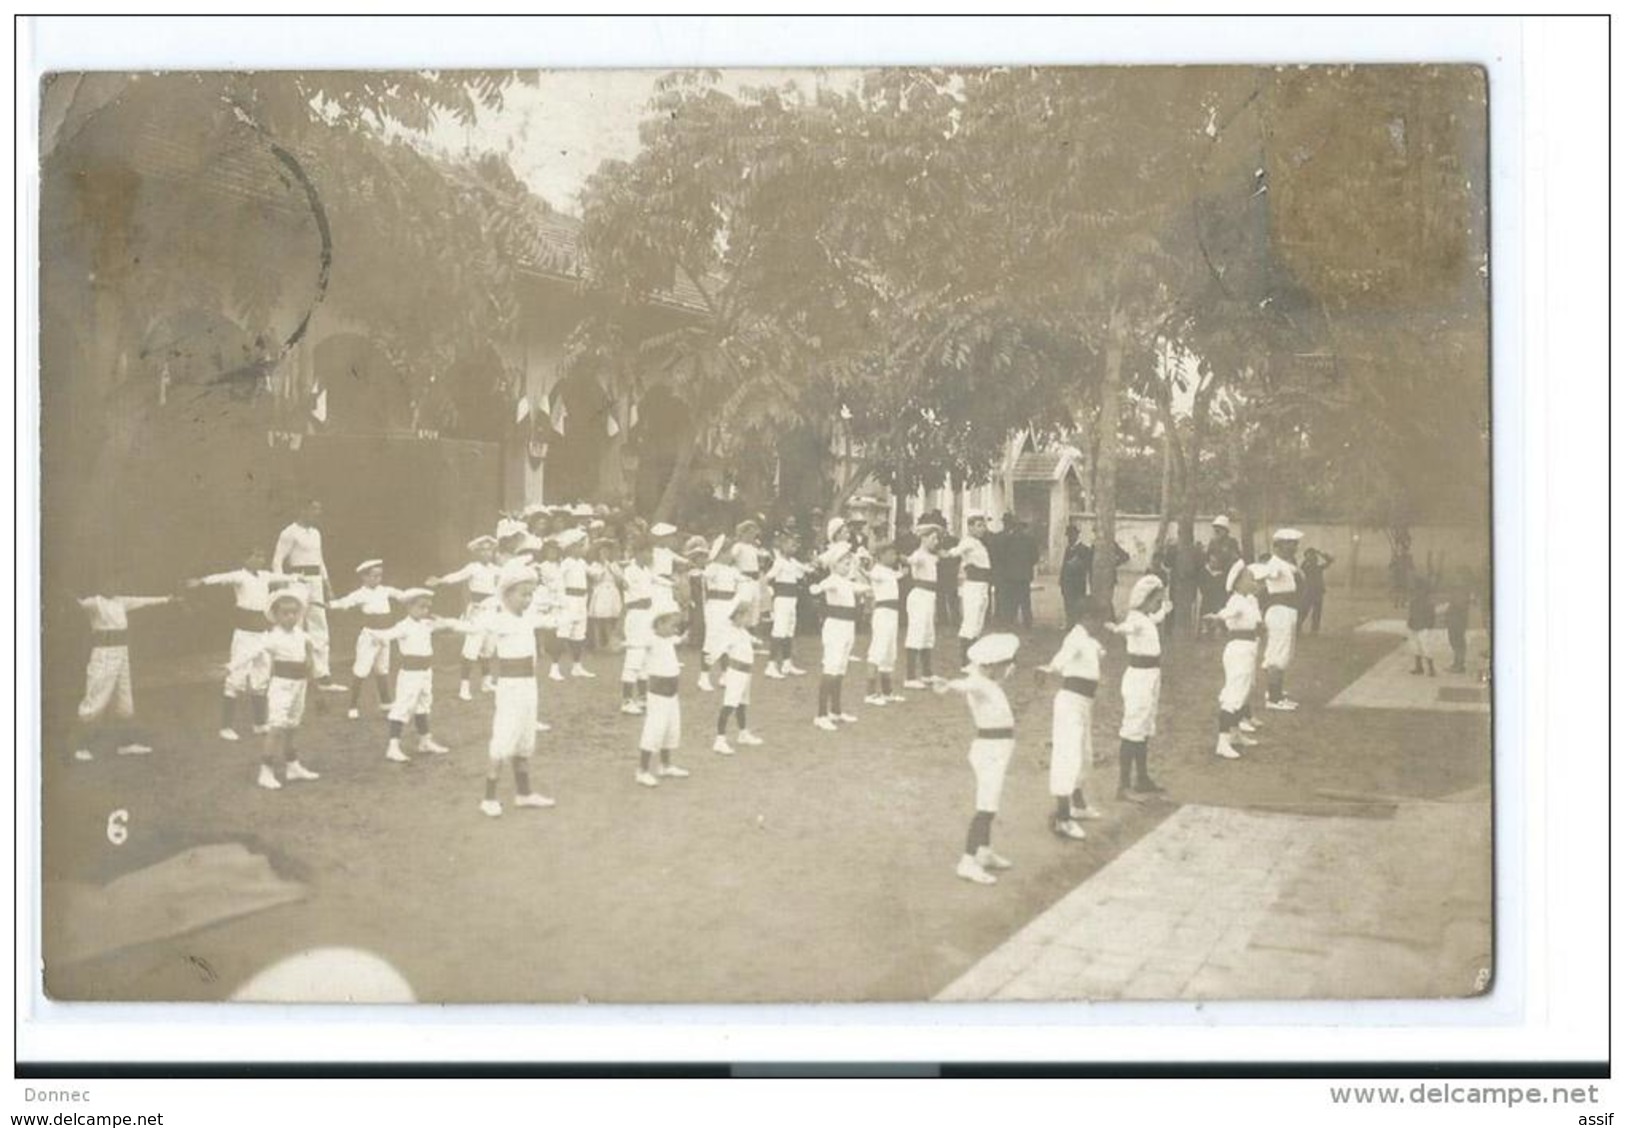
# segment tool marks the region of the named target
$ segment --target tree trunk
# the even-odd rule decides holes
[[[1119,412],[1123,360],[1126,342],[1126,326],[1122,311],[1115,307],[1110,316],[1100,388],[1097,428],[1095,515],[1095,547],[1091,585],[1091,611],[1105,617],[1113,617],[1117,569],[1116,544],[1117,469]]]
[[[692,465],[702,441],[702,432],[696,431],[681,449],[669,480],[663,492],[653,517],[654,522],[670,521],[679,502],[690,475]]]

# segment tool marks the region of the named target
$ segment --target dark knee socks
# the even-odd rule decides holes
[[[221,729],[232,729],[234,721],[236,698],[230,695],[226,695],[222,698],[221,721]]]
[[[979,850],[991,844],[991,828],[994,817],[992,812],[977,811],[971,821],[967,834],[965,852],[967,856],[974,857]]]
[[[732,707],[724,705],[719,710],[716,726],[716,731],[718,736],[725,736],[729,720],[734,711]]]
[[[268,721],[268,700],[266,694],[255,694],[250,697],[251,713],[253,721],[256,726],[264,726]]]
[[[414,727],[420,735],[428,735],[430,728],[430,719],[428,713],[416,713],[413,719],[414,723]]]

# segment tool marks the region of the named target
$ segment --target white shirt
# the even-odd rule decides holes
[[[734,545],[732,551],[732,561],[737,570],[746,578],[755,579],[760,577],[762,550],[756,545],[745,541]]]
[[[1261,622],[1262,614],[1256,597],[1233,592],[1224,606],[1216,614],[1228,629],[1234,631],[1256,630]]]
[[[1271,594],[1283,594],[1295,592],[1297,588],[1297,570],[1293,564],[1280,557],[1272,555],[1262,562],[1263,574],[1262,578],[1267,592]]]
[[[676,554],[669,548],[663,545],[655,545],[652,550],[652,572],[655,582],[668,587],[673,585],[676,566]]]
[[[303,665],[307,660],[309,637],[303,629],[297,626],[291,629],[284,629],[277,625],[273,625],[259,636],[260,644],[257,652],[269,654],[273,662],[289,662]]]
[[[446,585],[466,582],[470,597],[484,598],[495,594],[497,581],[501,568],[497,563],[473,560],[455,572],[440,577],[441,584]]]
[[[883,565],[877,565],[869,572],[869,580],[876,603],[899,601],[899,583],[903,573]]]
[[[704,579],[708,596],[732,596],[736,594],[740,577],[739,572],[732,564],[719,559],[708,563],[704,570]]]
[[[628,602],[652,600],[654,592],[655,578],[652,571],[633,559],[620,566],[620,577],[626,588],[625,595]]]
[[[1145,657],[1159,657],[1161,653],[1160,633],[1158,625],[1168,612],[1165,606],[1156,612],[1149,614],[1137,609],[1129,611],[1122,623],[1114,630],[1125,638],[1129,655]]]
[[[486,627],[487,639],[486,650],[501,659],[534,659],[537,653],[535,631],[546,624],[535,615],[530,613],[516,615],[504,608],[494,614]]]
[[[1065,678],[1075,677],[1098,681],[1100,677],[1100,658],[1104,648],[1081,624],[1073,627],[1063,639],[1061,646],[1048,665],[1049,670]]]
[[[678,677],[681,672],[681,666],[677,651],[675,638],[656,635],[648,643],[645,660],[645,677]]]
[[[398,643],[402,656],[433,657],[433,634],[438,630],[452,630],[463,634],[476,632],[481,629],[458,621],[426,616],[420,619],[408,616],[390,628],[375,632],[380,641],[392,641]]]
[[[402,599],[402,593],[397,589],[380,583],[376,585],[364,585],[349,594],[331,602],[330,607],[338,610],[358,608],[367,616],[391,615],[392,611],[392,602]]]
[[[1001,685],[978,672],[973,673],[949,683],[949,687],[965,695],[971,710],[973,720],[978,730],[1003,729],[1013,729],[1015,722],[1012,708]]]
[[[169,597],[91,596],[79,600],[79,605],[86,610],[89,617],[91,629],[98,631],[122,631],[128,629],[127,612],[149,606],[161,605],[170,602]]]
[[[234,571],[204,576],[198,582],[205,586],[233,586],[236,606],[239,610],[263,613],[268,606],[271,590],[297,581],[297,577],[285,576],[264,570],[256,571],[241,569]]]
[[[569,598],[586,598],[589,588],[589,567],[585,559],[580,557],[566,556],[559,563],[559,587],[562,594]]]
[[[753,665],[755,654],[755,644],[753,636],[744,628],[731,625],[725,636],[723,652],[731,663],[742,669],[747,669]]]
[[[321,532],[315,527],[295,522],[285,527],[279,536],[272,558],[272,570],[283,573],[285,566],[302,567],[320,567],[326,571]]]
[[[983,541],[975,537],[965,537],[952,551],[953,555],[960,557],[966,568],[991,569],[990,556]],[[980,580],[967,580],[964,582],[990,582],[985,579]]]
[[[858,593],[865,586],[847,577],[832,573],[811,587],[812,594],[822,594],[827,605],[833,607],[855,607]]]
[[[938,555],[922,545],[907,557],[911,576],[916,582],[932,584],[936,583],[938,576]]]

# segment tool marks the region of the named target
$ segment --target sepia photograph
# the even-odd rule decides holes
[[[891,66],[853,69],[58,71],[39,84],[40,975],[54,1002],[701,1004],[1465,999],[1497,980],[1493,835],[1489,85],[1479,65]]]

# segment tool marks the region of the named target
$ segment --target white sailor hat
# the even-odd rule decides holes
[[[527,531],[525,525],[520,521],[513,518],[504,518],[498,521],[495,535],[499,541],[522,535]]]
[[[399,596],[399,602],[408,603],[421,599],[433,600],[434,592],[428,588],[414,587],[401,592]]]
[[[1226,591],[1233,591],[1237,581],[1242,571],[1248,568],[1247,563],[1241,560],[1236,560],[1229,570],[1226,582]]]
[[[356,566],[355,571],[358,575],[364,573],[373,568],[383,568],[383,559],[370,559],[362,562]]]
[[[471,551],[478,551],[484,548],[494,548],[497,544],[497,538],[488,534],[482,534],[475,537],[468,542],[466,547]]]
[[[568,549],[586,541],[588,537],[585,531],[573,528],[560,533],[555,539],[561,549]]]
[[[970,646],[967,652],[967,659],[973,664],[984,667],[1001,663],[1012,661],[1020,645],[1020,641],[1016,635],[1008,633],[996,633],[982,636]]]
[[[1214,517],[1211,522],[1211,527],[1218,528],[1230,529],[1231,525],[1228,516],[1221,514]]]
[[[264,613],[268,620],[274,621],[277,606],[284,602],[293,602],[297,604],[302,612],[308,607],[308,599],[301,584],[290,587],[279,589],[270,596]]]
[[[567,508],[570,515],[576,517],[592,517],[594,513],[593,507],[587,503],[577,503]]]
[[[966,511],[965,518],[967,523],[974,521],[980,520],[984,521],[988,520],[988,514],[981,510],[974,509]]]
[[[943,525],[934,520],[921,518],[914,526],[914,531],[916,534],[923,535],[929,532],[941,532],[945,531]]]
[[[537,577],[534,571],[522,561],[510,560],[502,567],[497,580],[497,590],[500,595],[519,585],[537,583]]]
[[[652,526],[649,530],[650,535],[657,537],[665,537],[673,535],[678,531],[675,526],[665,522],[658,522]]]
[[[1150,594],[1159,590],[1163,587],[1163,582],[1157,575],[1147,574],[1140,577],[1133,586],[1129,595],[1129,607],[1138,608]]]
[[[1272,538],[1272,542],[1296,542],[1303,539],[1303,533],[1295,528],[1283,528],[1275,531]]]

